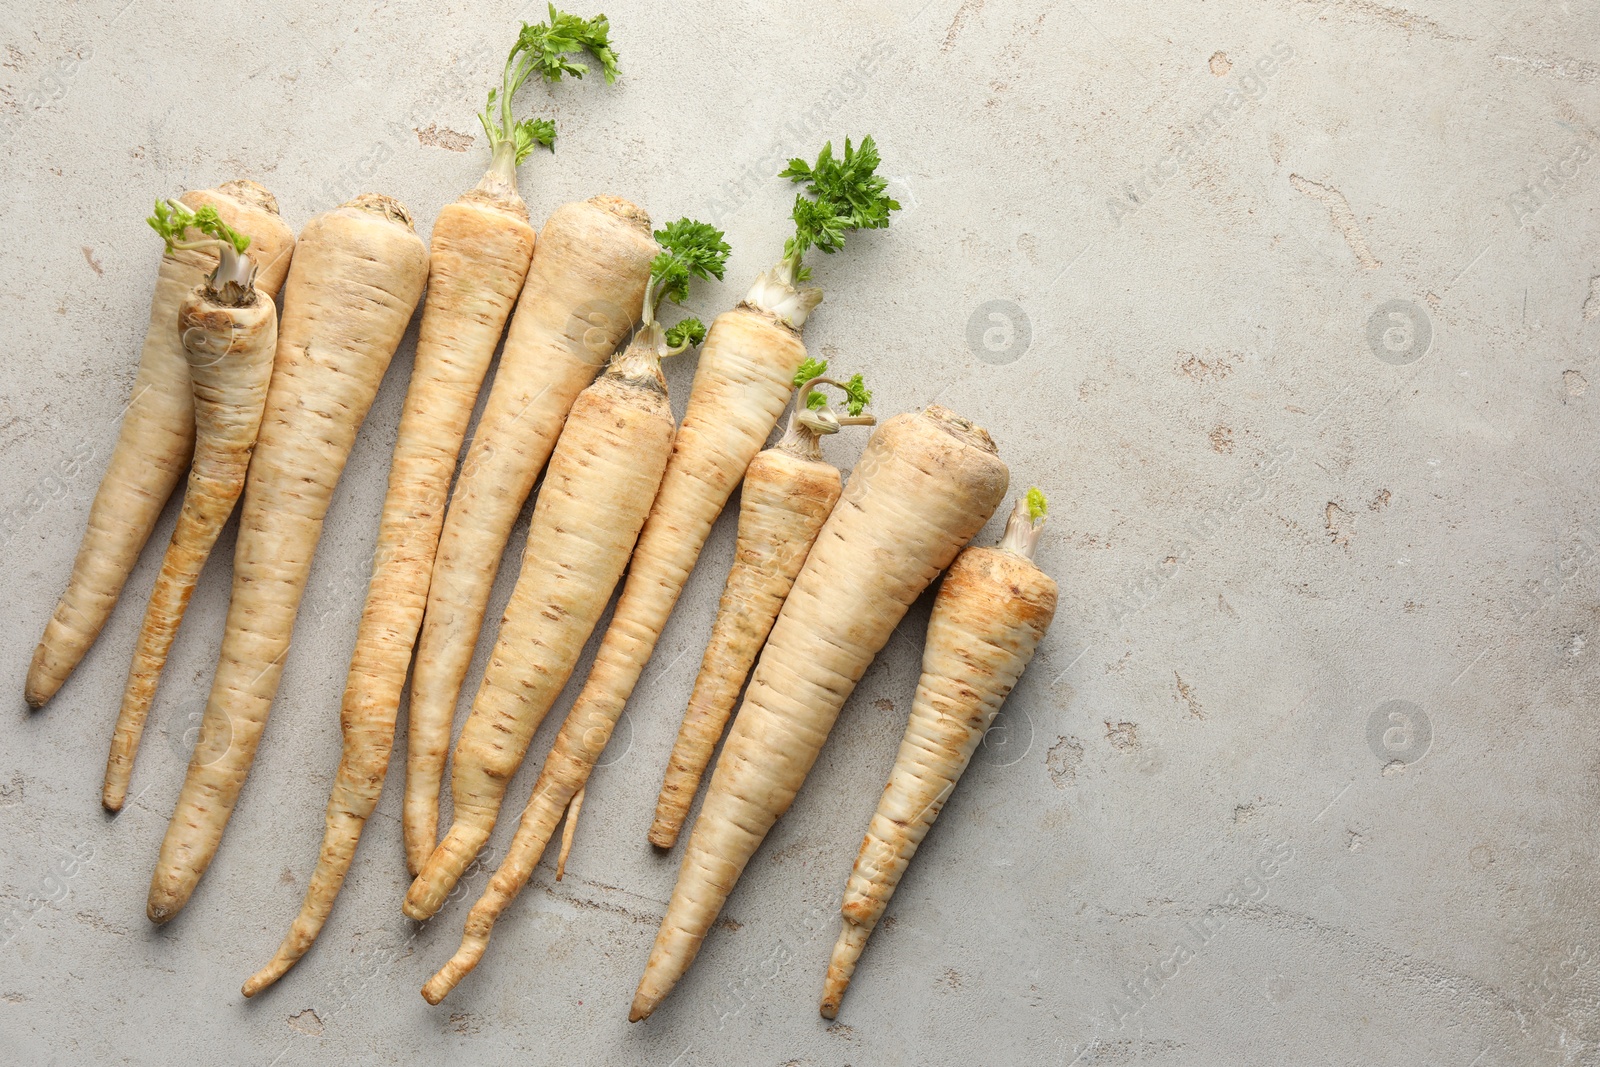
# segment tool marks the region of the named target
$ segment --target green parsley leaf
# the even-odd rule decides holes
[[[817,360],[807,355],[793,379],[794,387],[799,388],[812,379],[826,373],[828,364],[826,360]]]
[[[157,200],[154,206],[154,213],[146,221],[163,240],[169,253],[175,250],[190,228],[215,239],[232,245],[238,253],[243,253],[250,245],[250,238],[238,232],[223,222],[214,205],[205,205],[193,212],[187,206],[176,200]]]
[[[805,191],[797,195],[792,214],[796,234],[785,243],[785,256],[798,260],[809,247],[831,254],[843,247],[845,236],[851,230],[887,228],[891,212],[900,209],[899,203],[886,195],[887,181],[875,173],[880,161],[874,140],[868,135],[857,148],[847,137],[842,157],[835,158],[830,141],[824,145],[814,165],[795,157],[779,175],[805,185]],[[798,280],[807,276],[803,270]]]
[[[654,292],[654,306],[658,306],[662,297],[670,297],[674,303],[681,303],[687,296],[691,277],[722,279],[730,248],[723,238],[723,232],[708,224],[684,217],[653,233],[662,250],[651,263],[651,280]]]
[[[665,334],[665,342],[669,349],[677,349],[698,346],[704,339],[708,328],[698,319],[693,317],[686,317],[668,329]]]

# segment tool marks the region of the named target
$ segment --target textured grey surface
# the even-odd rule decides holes
[[[988,425],[1019,484],[1041,484],[1056,507],[1039,559],[1063,586],[1058,622],[902,886],[834,1027],[815,1014],[839,893],[894,752],[916,679],[926,601],[864,678],[797,803],[755,858],[688,979],[646,1025],[624,1017],[677,867],[644,845],[653,797],[731,554],[732,514],[724,517],[592,786],[567,881],[555,886],[549,860],[497,930],[486,962],[438,1009],[416,992],[457,943],[464,902],[418,930],[400,915],[399,755],[334,916],[313,952],[271,993],[245,1003],[238,984],[269,956],[302,898],[338,747],[337,711],[413,343],[398,355],[337,492],[267,738],[217,861],[182,917],[159,931],[143,919],[144,892],[221,639],[233,532],[226,533],[174,650],[124,816],[108,821],[96,802],[105,748],[157,551],[150,549],[92,655],[46,711],[29,716],[19,699],[28,656],[62,584],[133,377],[157,253],[142,220],[153,197],[248,176],[271,188],[292,225],[367,187],[401,197],[421,230],[487,163],[473,115],[522,14],[517,4],[201,6],[146,0],[68,6],[25,1],[10,10],[1,75],[0,488],[7,594],[0,687],[14,696],[0,731],[0,903],[12,934],[0,955],[0,1058],[7,1062],[486,1062],[704,1064],[1582,1064],[1600,1058],[1600,930],[1593,833],[1600,800],[1595,552],[1600,543],[1591,389],[1600,324],[1600,13],[1593,4],[1085,0],[1040,6],[996,0],[682,8],[607,2],[626,75],[525,98],[563,126],[558,153],[525,166],[521,187],[535,213],[602,190],[635,199],[660,222],[688,212],[721,221],[735,249],[726,284],[700,290],[704,314],[727,307],[779,252],[791,192],[771,174],[827,137],[875,133],[904,213],[816,268],[829,297],[805,331],[811,350],[871,376],[882,415],[941,399]],[[523,798],[571,695],[550,715],[510,796]],[[680,412],[693,370],[668,372]],[[860,438],[828,444],[847,465]]]

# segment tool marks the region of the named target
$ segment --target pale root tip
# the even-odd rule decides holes
[[[425,921],[440,911],[487,840],[488,834],[457,820],[439,843],[409,887],[401,910],[407,917],[417,921]]]
[[[175,915],[177,910],[166,903],[152,899],[147,902],[147,918],[154,924],[163,925]]]
[[[822,1016],[830,1020],[835,1020],[844,995],[850,984],[856,965],[871,932],[871,927],[851,923],[847,920],[842,923],[840,933],[829,962],[819,1011]]]
[[[103,790],[101,801],[104,810],[112,814],[119,814],[125,802],[126,794],[125,787],[114,788],[108,784]]]
[[[46,667],[49,656],[47,643],[41,642],[34,651],[25,683],[25,701],[33,709],[40,709],[54,696],[64,681],[64,677],[57,677]]]
[[[402,904],[402,910],[406,917],[419,922],[432,918],[440,909],[449,892],[455,886],[455,879],[448,879],[448,884],[443,893],[436,890],[435,860],[431,857],[413,881]]]
[[[645,1007],[636,999],[629,1012],[629,1023],[636,1023],[648,1018],[651,1013],[651,1009]]]
[[[240,992],[246,998],[251,998],[265,989],[276,983],[285,971],[274,965],[270,964],[245,981]]]
[[[648,835],[648,841],[654,847],[668,852],[675,846],[678,835],[678,831],[661,826],[653,825]]]
[[[446,997],[453,987],[444,980],[437,973],[422,987],[421,994],[424,1000],[431,1005],[436,1006]]]

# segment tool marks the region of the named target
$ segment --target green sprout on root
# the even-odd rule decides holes
[[[256,298],[254,287],[257,266],[244,252],[250,246],[250,238],[224,223],[215,207],[207,204],[193,211],[177,199],[156,200],[153,214],[146,221],[163,240],[167,255],[185,249],[214,249],[219,261],[205,282],[207,294],[213,301],[231,307],[243,307],[252,304]],[[205,235],[202,240],[185,240],[186,234],[192,230]]]
[[[1026,504],[1030,521],[1036,524],[1047,516],[1047,502],[1044,493],[1036,487],[1031,487],[1026,494]]]
[[[210,247],[214,242],[230,245],[237,254],[245,252],[250,243],[250,238],[238,232],[223,222],[214,206],[205,205],[193,211],[179,200],[156,200],[153,215],[145,220],[163,240],[168,253],[185,248]],[[196,230],[212,239],[211,241],[183,241],[189,229]]]
[[[793,379],[793,386],[798,389],[806,384],[810,380],[826,373],[828,364],[826,360],[819,360],[806,356]]]
[[[681,305],[688,295],[691,279],[696,278],[722,280],[730,250],[722,231],[706,223],[684,217],[653,233],[662,250],[652,261],[643,304],[642,323],[644,329],[660,328],[656,319],[663,297]],[[707,329],[697,318],[687,317],[665,331],[666,355],[676,354],[702,342]]]
[[[833,385],[844,393],[846,409],[849,416],[859,416],[871,399],[871,392],[865,387],[862,375],[858,373],[844,383],[838,383],[828,379],[825,383]],[[820,410],[828,405],[827,397],[818,390],[808,391],[806,406],[813,411]]]
[[[536,72],[548,82],[554,82],[569,74],[580,79],[592,68],[572,61],[567,57],[589,55],[600,64],[605,83],[612,84],[618,75],[617,56],[609,42],[609,23],[604,13],[589,19],[561,12],[549,4],[549,21],[532,25],[524,24],[507,58],[499,88],[489,90],[486,108],[478,116],[494,154],[495,168],[514,179],[514,171],[538,145],[552,149],[556,131],[553,121],[541,118],[515,119],[511,108],[514,96],[528,78]]]
[[[786,241],[784,254],[796,283],[810,279],[810,269],[801,265],[803,255],[811,247],[829,255],[843,248],[846,235],[853,230],[887,228],[891,212],[900,209],[900,203],[886,195],[887,180],[875,173],[881,161],[873,137],[866,136],[857,148],[847,137],[842,157],[834,157],[831,142],[825,143],[814,165],[795,157],[779,175],[806,186],[797,196],[792,213],[796,233]]]

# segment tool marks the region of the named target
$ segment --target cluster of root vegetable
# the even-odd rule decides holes
[[[467,917],[461,947],[422,988],[436,1004],[482,959],[496,919],[517,897],[563,821],[559,879],[588,781],[723,507],[742,484],[735,560],[662,783],[649,844],[674,848],[718,742],[732,719],[629,1016],[646,1018],[687,970],[745,865],[797,794],[847,697],[915,599],[948,567],[932,613],[921,678],[897,761],[849,878],[820,1010],[831,1018],[888,898],[1053,617],[1056,586],[1030,559],[1045,515],[1037,489],[1019,502],[998,548],[966,548],[1006,495],[1009,473],[985,431],[944,407],[894,416],[875,429],[847,482],[821,454],[824,437],[874,420],[863,377],[835,378],[806,354],[802,331],[821,298],[804,255],[839,251],[851,231],[886,228],[893,210],[871,138],[792,163],[779,177],[801,184],[783,257],[712,323],[657,321],[665,298],[682,304],[695,278],[722,278],[729,248],[720,230],[687,218],[654,231],[644,210],[610,195],[558,206],[536,232],[517,189],[517,166],[556,135],[547,119],[514,119],[511,102],[525,79],[582,76],[587,55],[610,83],[618,73],[605,16],[581,19],[551,9],[549,22],[523,28],[481,119],[493,157],[484,179],[438,213],[426,248],[403,204],[368,193],[308,221],[296,240],[266,189],[245,180],[159,202],[151,223],[165,243],[135,388],[66,588],[32,660],[25,697],[39,708],[60,689],[105,625],[164,505],[187,473],[181,512],[145,612],[107,760],[102,803],[113,812],[124,803],[160,674],[208,554],[237,503],[241,511],[227,624],[195,751],[150,880],[147,917],[163,924],[184,907],[215,855],[265,729],[331,497],[380,382],[425,291],[420,330],[341,710],[343,746],[327,806],[325,833],[304,901],[274,957],[242,987],[250,997],[278,980],[309,950],[330,912],[383,785],[408,672],[411,680],[403,827],[411,883],[402,911],[416,921],[436,915],[489,838],[510,782],[620,581],[622,593],[589,675],[546,757],[507,854]],[[543,471],[519,575],[453,753],[451,726],[512,526]],[[675,426],[660,360],[701,347],[685,418]],[[470,446],[457,466],[476,400],[498,347],[499,365]],[[441,837],[437,817],[447,763],[455,817]],[[776,446],[761,450],[793,401],[787,428]]]

